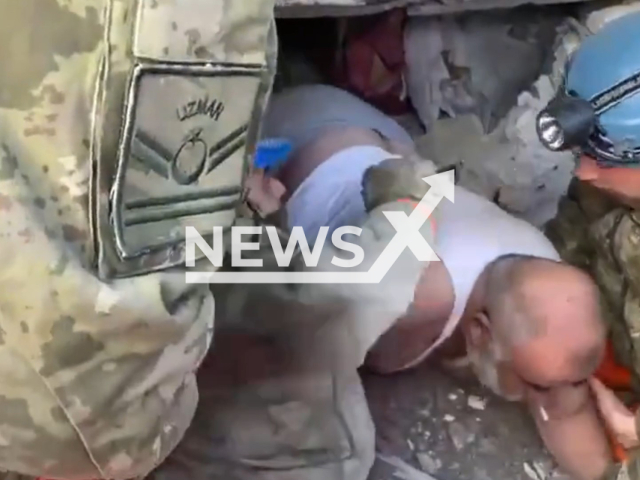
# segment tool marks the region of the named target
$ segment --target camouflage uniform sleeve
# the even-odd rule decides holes
[[[546,234],[559,252],[564,261],[588,271],[595,251],[589,239],[589,229],[595,215],[590,215],[591,211],[585,208],[581,200],[589,196],[592,192],[584,192],[583,185],[574,180],[569,189],[568,195],[561,200],[556,217],[546,225]]]
[[[0,56],[3,62],[0,72],[0,357],[0,470],[66,480],[100,478],[126,479],[146,475],[175,448],[191,421],[199,398],[194,374],[209,347],[213,325],[214,299],[207,286],[185,285],[184,272],[167,270],[128,278],[106,278],[97,274],[103,238],[95,232],[108,223],[96,206],[110,199],[130,74],[139,61],[131,52],[143,52],[144,60],[183,56],[232,63],[260,64],[264,60],[267,32],[272,20],[273,1],[231,2],[120,0],[2,0]],[[230,162],[240,172],[241,161]],[[141,19],[137,8],[145,9]]]

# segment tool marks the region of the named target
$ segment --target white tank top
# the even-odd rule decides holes
[[[301,225],[309,242],[315,240],[322,226],[329,226],[329,238],[334,230],[345,225],[358,225],[367,214],[361,192],[363,175],[367,169],[395,156],[376,146],[363,145],[350,147],[335,154],[317,167],[302,183],[292,195],[286,206],[289,228]]]
[[[455,187],[455,201],[442,200],[438,207],[439,215],[436,232],[436,244],[434,248],[450,275],[455,296],[453,310],[441,335],[433,345],[418,358],[404,368],[410,368],[423,361],[436,348],[453,333],[462,317],[468,301],[477,280],[488,265],[502,256],[513,254],[527,255],[554,260],[560,260],[558,253],[542,232],[528,222],[515,218],[490,201],[461,187]]]
[[[403,368],[411,368],[424,360],[454,332],[463,314],[476,281],[487,266],[499,257],[511,254],[527,255],[559,261],[559,255],[544,234],[528,222],[515,218],[487,199],[458,186],[455,189],[455,202],[443,199],[437,208],[438,216],[434,249],[446,268],[452,281],[455,298],[452,312],[441,335],[431,347]],[[302,226],[308,239],[315,239],[321,226],[330,226],[330,231],[343,225],[357,225],[366,214],[361,195],[361,181],[364,170],[392,156],[381,148],[370,146],[357,146],[341,151],[316,168],[294,193],[286,205],[290,227]]]

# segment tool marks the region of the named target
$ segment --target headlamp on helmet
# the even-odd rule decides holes
[[[552,100],[547,107],[538,114],[536,125],[538,137],[545,147],[553,151],[561,151],[571,149],[585,144],[595,129],[596,121],[596,115],[591,103],[585,100],[563,93]]]
[[[537,133],[544,146],[553,151],[575,149],[594,158],[602,166],[640,167],[640,54],[640,12],[636,11],[610,21],[594,34],[586,36],[568,63],[560,92],[537,117]]]

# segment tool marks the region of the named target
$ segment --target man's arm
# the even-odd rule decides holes
[[[330,363],[351,364],[359,368],[371,346],[396,320],[404,315],[414,298],[414,291],[423,270],[430,262],[419,262],[410,248],[401,244],[402,251],[379,283],[343,283],[337,280],[333,283],[306,283],[290,285],[259,285],[258,289],[246,284],[225,295],[222,318],[242,318],[245,312],[261,298],[260,312],[251,311],[253,320],[264,327],[279,330],[286,324],[289,329],[295,329],[291,322],[304,326],[304,332],[315,331],[314,345],[323,345],[323,355]],[[363,197],[368,210],[367,218],[358,226],[360,234],[343,238],[364,255],[361,265],[347,267],[336,264],[333,259],[349,260],[354,254],[335,247],[330,236],[324,244],[317,267],[305,266],[300,254],[295,258],[297,271],[344,273],[367,272],[399,233],[384,214],[390,212],[408,217],[430,187],[421,178],[434,174],[436,170],[430,162],[416,164],[409,161],[399,161],[372,168],[363,181]],[[434,238],[434,213],[419,226],[417,232],[432,246]],[[296,310],[295,322],[289,315],[274,313]],[[343,361],[335,360],[341,354],[349,356]]]
[[[595,480],[601,478],[610,464],[612,457],[604,428],[597,412],[587,384],[576,387],[568,387],[542,394],[529,397],[528,404],[545,445],[563,470],[578,480]]]

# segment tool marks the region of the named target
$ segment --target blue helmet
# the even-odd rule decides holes
[[[568,64],[563,86],[556,96],[538,116],[537,127],[539,137],[546,147],[555,151],[579,148],[602,164],[614,166],[640,166],[640,12],[626,15],[610,22],[597,33],[585,39]]]

